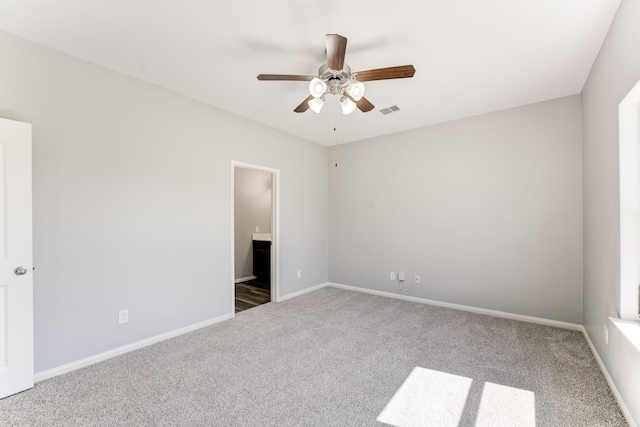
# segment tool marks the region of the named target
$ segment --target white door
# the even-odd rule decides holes
[[[32,255],[32,200],[31,177],[31,125],[0,118],[0,398],[13,394],[32,387],[34,382],[33,341],[33,288]]]

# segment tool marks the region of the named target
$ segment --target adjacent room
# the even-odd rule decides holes
[[[640,4],[639,0],[439,1],[354,2],[279,0],[273,2],[0,0],[0,272],[0,425],[35,426],[187,425],[192,426],[640,426],[640,79]]]

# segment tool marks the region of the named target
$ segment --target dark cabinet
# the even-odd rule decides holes
[[[271,241],[263,241],[253,240],[253,273],[256,277],[256,280],[266,285],[270,285],[271,264],[270,259],[270,255]]]

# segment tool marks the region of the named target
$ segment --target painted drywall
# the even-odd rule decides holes
[[[235,160],[280,169],[280,295],[292,293],[327,281],[327,148],[315,144],[173,93],[0,32],[0,57],[9,59],[0,68],[0,116],[33,124],[33,155],[35,368],[37,372],[228,313],[232,312],[232,212],[231,162]],[[118,310],[129,309],[129,322],[118,326]],[[296,270],[303,270],[303,278],[296,279]]]
[[[234,222],[235,244],[235,279],[247,278],[253,275],[252,237],[253,233],[271,233],[272,211],[272,174],[268,172],[237,167],[234,172]]]
[[[604,341],[604,326],[610,326],[608,317],[619,317],[619,285],[620,279],[619,226],[618,105],[640,78],[640,27],[637,20],[640,15],[640,1],[623,0],[597,59],[593,66],[582,93],[583,112],[584,166],[584,323],[591,340],[612,378],[636,424],[640,425],[640,394],[637,387],[640,382],[640,350],[631,351],[624,343],[624,339],[615,328],[609,328],[610,340],[607,346]]]
[[[329,147],[329,278],[331,282],[397,293],[401,286],[390,278],[389,272],[405,272],[405,287],[410,286],[416,274],[423,280],[409,291],[409,295],[441,301],[573,323],[582,323],[582,231],[581,102],[578,95],[349,144]]]

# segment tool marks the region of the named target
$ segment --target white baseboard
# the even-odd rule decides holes
[[[234,283],[240,283],[249,281],[258,279],[257,278],[257,276],[253,275],[252,276],[242,277],[244,278],[239,278],[235,279]]]
[[[34,378],[36,383],[59,375],[65,374],[84,367],[115,357],[147,346],[181,335],[230,319],[234,317],[234,313],[229,313],[207,320],[190,325],[123,346],[56,367],[36,373]]]
[[[449,303],[406,295],[374,290],[352,286],[333,283],[328,283],[328,285],[337,288],[371,294],[381,296],[436,306],[464,311],[521,321],[579,331],[583,331],[583,325],[529,316],[511,313],[488,309],[479,308],[457,304]]]
[[[318,290],[330,285],[328,282],[326,282],[321,284],[292,293],[282,296],[279,297],[276,302],[282,302],[286,300],[294,298],[304,294]]]
[[[585,338],[599,366],[601,371],[607,382],[621,410],[621,411],[630,427],[638,427],[633,418],[625,403],[615,385],[602,360],[598,353],[585,328],[582,326],[582,331]]]

